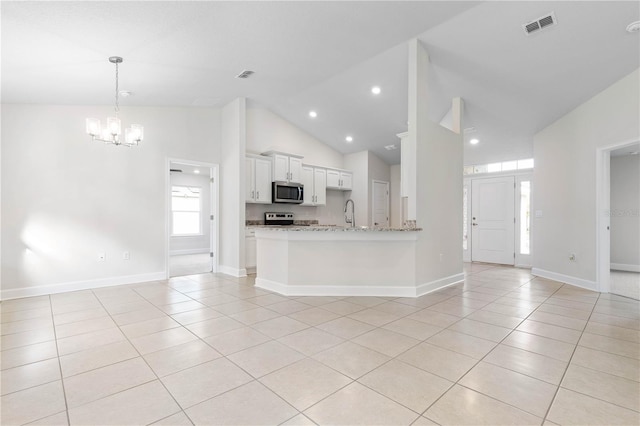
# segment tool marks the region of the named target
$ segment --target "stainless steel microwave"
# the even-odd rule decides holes
[[[276,182],[278,181],[272,183],[272,203],[278,203],[301,204],[304,200],[304,188],[302,184],[283,182]]]

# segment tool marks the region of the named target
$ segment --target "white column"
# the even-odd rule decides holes
[[[238,98],[225,106],[222,111],[221,136],[221,162],[220,231],[220,256],[219,263],[221,272],[236,276],[246,276],[244,251],[245,253],[245,168],[246,134],[246,98]]]

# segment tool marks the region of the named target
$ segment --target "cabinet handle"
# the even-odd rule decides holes
[[[257,191],[256,199],[259,199],[260,198],[259,193],[259,191]]]
[[[255,192],[253,189],[251,192],[251,199],[255,199]]]

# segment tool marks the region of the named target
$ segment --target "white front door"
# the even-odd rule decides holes
[[[472,210],[471,214],[472,234],[472,261],[513,265],[515,256],[514,243],[515,217],[514,213],[515,189],[514,176],[504,177],[477,179],[472,180]]]
[[[389,183],[387,182],[373,180],[373,191],[372,214],[372,222],[374,227],[389,227]]]

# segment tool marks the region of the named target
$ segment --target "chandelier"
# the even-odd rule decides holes
[[[114,63],[116,68],[115,79],[115,117],[107,117],[106,126],[102,127],[99,119],[91,118],[86,118],[86,133],[90,135],[94,141],[99,141],[116,145],[123,145],[128,147],[137,146],[139,142],[143,140],[144,134],[144,129],[142,125],[137,124],[133,124],[128,128],[125,129],[124,138],[121,138],[121,122],[119,118],[119,99],[118,76],[118,65],[123,62],[123,58],[116,56],[109,57],[109,62]]]

